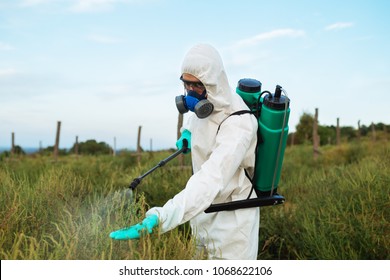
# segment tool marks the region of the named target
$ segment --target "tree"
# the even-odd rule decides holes
[[[335,141],[336,137],[336,130],[335,126],[319,126],[318,133],[320,136],[320,145],[333,144],[337,141]]]
[[[296,131],[294,135],[294,144],[313,143],[313,134],[314,116],[309,113],[303,113],[296,128]],[[332,144],[336,144],[336,128],[334,125],[328,126],[322,126],[318,124],[318,134],[320,138],[320,145]],[[360,136],[362,137],[367,136],[372,133],[371,131],[373,126],[377,131],[380,131],[386,138],[386,134],[390,133],[390,126],[380,122],[369,126],[363,125],[360,126]],[[357,130],[351,126],[340,127],[341,138],[348,141],[354,140],[357,136]],[[289,142],[291,142],[291,133],[289,136]]]
[[[45,148],[40,151],[41,154],[46,155],[53,154],[54,148],[54,146],[49,146]],[[67,150],[65,149],[59,149],[57,154],[62,156],[67,154]]]
[[[356,138],[356,131],[353,127],[349,126],[344,126],[346,127],[341,127],[341,136],[347,138],[348,142],[349,141],[353,139]]]
[[[368,132],[369,134],[370,129],[371,128],[365,125],[362,125],[360,130],[361,136],[367,136]]]
[[[14,147],[14,154],[21,155],[25,155],[25,151],[23,150],[21,146],[17,145]]]
[[[78,148],[79,154],[90,155],[112,154],[112,149],[107,143],[103,142],[98,142],[95,140],[86,140],[88,141],[78,143]],[[73,147],[69,151],[73,153],[75,149],[75,145],[73,145]]]
[[[300,120],[297,126],[296,127],[296,132],[295,136],[294,141],[297,144],[301,144],[309,141],[310,143],[312,140],[312,135],[314,119],[313,115],[308,113],[304,113],[300,118]]]
[[[15,145],[14,148],[14,155],[24,155],[26,154],[24,150],[23,150],[21,146],[17,145]],[[3,158],[7,158],[11,156],[11,151],[2,151],[4,152],[0,153],[0,162]]]

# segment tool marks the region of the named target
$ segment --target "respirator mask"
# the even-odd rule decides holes
[[[208,101],[206,95],[206,90],[204,86],[201,82],[191,82],[185,80],[181,77],[180,79],[183,81],[185,88],[186,93],[184,95],[176,96],[175,100],[177,109],[178,109],[179,113],[183,114],[188,112],[189,110],[195,113],[198,118],[202,119],[208,117],[212,112],[214,108],[213,104]],[[203,92],[200,94],[194,90],[195,88],[199,90],[199,89],[203,89]]]

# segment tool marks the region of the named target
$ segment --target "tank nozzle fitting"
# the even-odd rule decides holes
[[[282,87],[279,85],[277,85],[275,91],[274,97],[276,98],[280,98],[281,97]]]

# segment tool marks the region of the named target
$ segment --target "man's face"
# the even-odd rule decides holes
[[[191,74],[183,73],[181,77],[182,82],[183,80],[184,88],[187,90],[192,90],[201,95],[202,94],[203,94],[205,90],[205,86],[201,83],[199,79],[192,75]]]

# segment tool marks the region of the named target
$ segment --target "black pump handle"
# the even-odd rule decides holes
[[[281,97],[282,87],[280,85],[276,85],[275,92],[274,98],[275,96],[275,98],[279,98]]]

